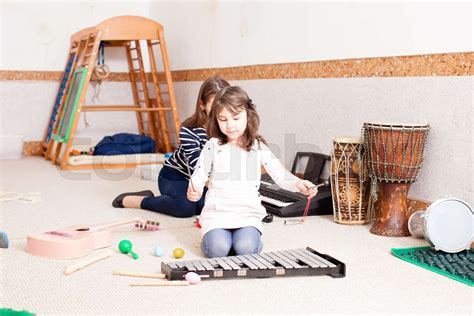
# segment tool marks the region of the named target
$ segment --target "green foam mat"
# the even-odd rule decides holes
[[[430,247],[416,247],[414,248],[392,248],[391,250],[392,254],[401,259],[419,266],[458,281],[474,287],[474,250],[472,249],[453,254],[435,250]]]

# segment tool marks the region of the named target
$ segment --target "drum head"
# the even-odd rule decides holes
[[[333,138],[333,142],[338,143],[351,143],[360,144],[361,142],[361,141],[360,137],[354,137],[348,136],[346,137],[337,137]]]
[[[416,129],[423,128],[421,129],[427,128],[429,127],[428,123],[410,123],[390,122],[367,122],[363,124],[366,126],[370,126],[376,128],[393,128],[398,129],[403,128],[407,129],[412,128]]]
[[[469,248],[473,238],[473,232],[474,218],[472,209],[463,201],[455,198],[446,198],[435,201],[427,210],[425,216],[425,234],[427,238],[437,250],[453,253],[461,251]]]

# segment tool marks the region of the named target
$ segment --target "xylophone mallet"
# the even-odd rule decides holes
[[[290,225],[304,223],[305,219],[306,218],[309,211],[309,208],[312,198],[308,197],[304,212],[302,218],[297,220],[292,219],[286,220],[284,222],[285,225]],[[308,189],[309,190],[313,190],[318,188],[322,186],[328,186],[329,184],[329,180],[325,179],[323,182]]]

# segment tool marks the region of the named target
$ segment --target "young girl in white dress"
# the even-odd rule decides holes
[[[252,101],[241,87],[229,86],[218,92],[213,103],[208,130],[209,140],[203,148],[197,165],[188,187],[187,196],[190,201],[198,201],[201,197],[205,183],[209,180],[208,189],[200,220],[202,238],[201,249],[206,257],[220,257],[227,256],[232,251],[237,255],[259,253],[262,249],[261,235],[263,230],[262,220],[266,214],[266,209],[262,206],[259,191],[262,166],[281,188],[294,192],[298,191],[312,198],[317,192],[312,182],[300,179],[288,172],[268,148],[265,140],[258,133],[259,117]]]

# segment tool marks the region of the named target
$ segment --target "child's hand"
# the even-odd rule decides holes
[[[314,197],[317,193],[318,192],[318,188],[311,182],[307,180],[299,180],[296,185],[298,190],[302,193],[309,196],[308,197],[309,199]]]
[[[202,195],[202,192],[199,192],[193,189],[192,185],[189,185],[188,188],[187,193],[187,197],[189,201],[195,202],[199,201]]]

